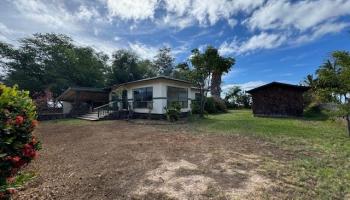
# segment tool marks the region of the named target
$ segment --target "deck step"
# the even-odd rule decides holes
[[[82,117],[78,117],[76,118],[86,120],[93,121],[97,121],[100,119],[98,118],[90,117],[86,117],[80,116]]]
[[[97,112],[91,112],[86,114],[85,114],[78,117],[77,118],[86,120],[95,121],[96,121],[105,117],[112,113],[114,112],[110,112],[104,113],[102,116],[102,113],[99,117]]]

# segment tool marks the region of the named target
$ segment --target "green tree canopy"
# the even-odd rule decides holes
[[[82,47],[76,46],[71,38],[65,35],[59,34],[35,34],[33,36],[19,40],[19,47],[15,47],[5,43],[0,42],[0,53],[1,63],[7,73],[3,81],[9,85],[18,84],[21,89],[25,89],[30,91],[32,95],[36,93],[42,93],[47,89],[51,90],[56,97],[69,86],[101,87],[105,85],[104,74],[106,70],[106,63],[109,57],[102,53],[98,53],[90,47]]]
[[[167,47],[163,47],[165,48],[160,48],[158,54],[156,55],[154,60],[154,64],[158,72],[158,75],[169,76],[171,76],[173,72],[174,68],[174,60],[175,60],[171,53],[171,49]]]
[[[346,51],[336,51],[332,53],[331,59],[326,61],[316,72],[317,78],[318,80],[317,85],[317,89],[322,95],[326,94],[330,98],[326,100],[328,100],[338,104],[339,108],[337,114],[346,118],[348,126],[349,134],[350,137],[350,100],[349,102],[350,96],[350,52]]]
[[[113,54],[112,59],[112,65],[109,70],[107,75],[108,85],[118,84],[142,79],[155,76],[156,72],[154,67],[151,61],[147,60],[142,60],[133,52],[129,50],[118,50]]]

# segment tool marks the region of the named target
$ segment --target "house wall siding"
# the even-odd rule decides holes
[[[133,90],[139,88],[149,87],[153,87],[153,109],[149,112],[150,110],[146,108],[134,108],[134,112],[139,113],[163,114],[165,114],[166,113],[165,108],[167,105],[167,90],[168,86],[184,88],[188,90],[188,108],[184,108],[180,111],[185,113],[191,111],[191,99],[195,99],[195,95],[198,91],[195,89],[190,89],[192,88],[188,84],[170,80],[155,80],[153,81],[147,81],[146,83],[142,83],[142,82],[123,86],[123,87],[119,88],[119,90],[127,90],[127,94],[128,102],[132,104],[133,100]],[[110,93],[110,100],[112,99],[111,96],[112,96]]]

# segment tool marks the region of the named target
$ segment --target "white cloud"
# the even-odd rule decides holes
[[[179,17],[175,15],[167,15],[160,21],[158,21],[158,25],[165,26],[175,27],[180,29],[180,30],[193,25],[195,23],[194,19],[187,17]]]
[[[227,21],[230,27],[232,28],[238,23],[237,20],[233,19],[228,19]]]
[[[250,81],[245,83],[239,84],[227,84],[222,86],[222,90],[224,94],[229,88],[236,86],[239,86],[241,89],[245,91],[250,90],[252,89],[260,86],[266,84],[266,82],[262,81]]]
[[[129,48],[135,52],[138,55],[142,58],[144,59],[148,59],[152,60],[154,58],[158,51],[158,47],[148,46],[144,44],[139,42],[134,43],[130,43],[129,41]]]
[[[15,31],[14,31],[6,26],[6,25],[0,22],[0,41],[4,41],[10,43],[11,41],[10,42],[11,35],[15,33]]]
[[[118,44],[112,43],[109,41],[103,40],[95,37],[85,36],[81,36],[77,35],[73,37],[73,38],[77,45],[82,46],[87,46],[91,47],[97,51],[98,52],[102,52],[106,54],[110,57],[112,56],[113,52],[123,47],[124,46],[122,46]]]
[[[87,6],[83,5],[82,4],[79,8],[77,13],[76,14],[77,18],[81,20],[90,21],[93,17],[94,19],[98,19],[100,18],[100,14],[99,13],[94,7],[90,7],[88,8]]]
[[[229,19],[233,15],[237,14],[239,12],[250,12],[254,9],[262,4],[264,0],[238,0],[234,1],[222,0],[209,0],[205,1],[199,0],[194,0],[192,6],[190,13],[193,16],[198,20],[199,24],[205,25],[208,24],[212,25],[216,23],[220,19]]]
[[[192,25],[196,22],[201,26],[207,26],[216,24],[220,20],[227,20],[228,24],[232,27],[236,25],[237,21],[231,17],[236,15],[240,12],[249,13],[259,6],[263,4],[264,0],[237,0],[233,1],[229,0],[208,0],[204,1],[200,0],[165,0],[165,9],[167,12],[163,20],[165,24],[166,24],[172,27],[177,27],[181,29],[188,27]]]
[[[191,1],[189,0],[165,0],[165,7],[167,11],[173,13],[178,16],[182,16],[187,12],[191,5]]]
[[[107,6],[109,13],[110,17],[118,17],[125,20],[138,20],[153,19],[157,5],[158,1],[156,0],[107,0]]]
[[[300,31],[304,31],[327,21],[334,20],[342,16],[350,15],[350,0],[310,0],[298,1],[293,3],[286,0],[270,0],[263,6],[253,13],[251,17],[245,21],[245,24],[251,29],[269,30],[272,29],[283,29],[294,28]]]
[[[230,42],[225,41],[220,45],[218,50],[221,55],[227,55],[235,53],[238,51],[238,47],[236,43],[238,41],[234,40],[233,41],[229,43]]]
[[[249,40],[242,43],[239,47],[238,52],[243,53],[250,51],[252,51],[262,49],[269,49],[273,48],[278,47],[286,41],[287,37],[283,35],[275,34],[269,34],[264,32],[257,35],[255,35],[249,39]]]
[[[345,28],[350,26],[350,23],[327,23],[314,27],[311,34],[305,34],[298,37],[293,43],[298,44],[313,41],[327,34],[337,33],[341,31]]]
[[[122,40],[121,39],[121,38],[117,36],[116,36],[112,39],[116,41]]]
[[[234,53],[240,54],[254,51],[264,49],[270,49],[278,47],[285,43],[287,40],[287,36],[278,34],[271,34],[264,32],[261,33],[253,36],[247,40],[240,43],[235,39],[231,42],[230,43],[226,42],[226,41],[221,44],[219,48],[219,52],[224,55],[226,55]]]
[[[30,20],[39,24],[44,25],[52,30],[57,30],[76,31],[80,29],[80,27],[76,21],[76,17],[68,12],[64,7],[64,5],[59,1],[54,4],[47,4],[41,1],[16,0],[12,2],[16,7],[22,16],[26,18],[26,20]]]

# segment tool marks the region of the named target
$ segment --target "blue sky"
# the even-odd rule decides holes
[[[235,57],[237,62],[233,69],[223,77],[223,89],[233,85],[240,85],[245,88],[249,88],[272,81],[280,81],[298,84],[308,73],[313,73],[318,66],[335,50],[350,50],[350,0],[308,0],[298,1],[276,0],[137,0],[96,0],[92,1],[76,0],[1,0],[0,5],[0,40],[16,45],[17,39],[38,32],[48,32],[63,33],[72,37],[78,45],[87,45],[111,55],[115,50],[123,48],[133,50],[143,58],[152,59],[160,47],[166,46],[171,47],[177,62],[185,61],[193,48],[204,49],[208,44],[217,47],[222,55]]]

